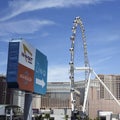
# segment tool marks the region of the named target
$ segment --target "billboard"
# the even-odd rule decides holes
[[[45,94],[46,92],[47,83],[46,85],[47,82],[47,76],[46,78],[47,74],[47,70],[46,72],[47,66],[47,61],[46,56],[43,55],[40,51],[36,50],[36,55],[35,64],[35,68],[34,72],[35,70],[34,75],[34,92],[42,92],[40,93]]]
[[[34,48],[29,44],[23,40],[16,40],[9,42],[8,60],[7,71],[7,77],[8,87],[15,88],[17,88],[21,90],[32,92],[39,94],[44,94],[46,93],[47,79],[47,66],[48,64],[47,57],[42,53],[38,50]]]

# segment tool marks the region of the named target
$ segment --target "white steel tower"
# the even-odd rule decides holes
[[[75,42],[76,32],[77,26],[80,26],[81,31],[82,35],[83,46],[84,52],[84,68],[81,68],[81,70],[85,70],[85,79],[86,83],[87,83],[90,72],[89,71],[89,67],[90,67],[87,54],[87,50],[86,37],[84,31],[85,33],[85,31],[82,21],[80,17],[76,17],[74,21],[73,20],[72,35],[70,38],[71,40],[71,44],[70,53],[71,55],[70,60],[70,64],[69,62],[70,66],[70,79],[71,83],[70,81],[71,93],[71,102],[72,112],[73,114],[76,108],[75,107],[75,103],[76,101],[74,95],[75,91],[78,95],[79,94],[81,93],[75,89],[74,84],[74,80],[75,82],[74,78],[74,74],[75,70],[79,70],[80,68],[74,65],[74,48]]]

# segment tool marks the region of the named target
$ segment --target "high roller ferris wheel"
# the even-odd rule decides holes
[[[83,71],[85,72],[85,89],[84,100],[83,104],[82,109],[83,114],[88,114],[87,111],[87,106],[86,108],[87,104],[86,106],[87,101],[88,93],[90,85],[91,74],[93,73],[95,76],[103,86],[113,98],[117,103],[120,107],[120,103],[119,102],[109,89],[104,83],[98,76],[95,72],[90,66],[88,58],[87,45],[86,40],[85,31],[82,21],[80,17],[76,17],[73,22],[72,33],[71,38],[70,36],[71,44],[71,48],[69,49],[70,51],[70,61],[69,63],[70,67],[69,71],[70,75],[69,77],[70,81],[70,88],[71,100],[71,104],[72,116],[74,116],[74,112],[76,111],[76,101],[75,94],[79,94],[80,96],[80,90],[79,92],[76,88],[75,90],[75,74],[76,70]],[[74,64],[75,58],[75,42],[76,34],[77,26],[80,26],[81,32],[82,33],[81,36],[83,44],[83,48],[84,60],[84,67],[75,66],[75,62]]]

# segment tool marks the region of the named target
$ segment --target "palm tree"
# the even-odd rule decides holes
[[[65,115],[65,120],[68,120],[68,115]]]
[[[45,118],[47,118],[47,120],[51,119],[50,118],[50,114],[45,114]]]

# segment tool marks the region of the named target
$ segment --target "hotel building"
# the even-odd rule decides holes
[[[33,95],[33,108],[41,109],[71,109],[70,90],[70,83],[68,82],[48,82],[46,95],[42,96],[38,95]],[[114,114],[120,114],[120,107],[113,99],[106,90],[95,77],[93,80],[91,80],[88,97],[87,108],[87,110],[89,117],[93,119],[96,118],[101,111],[106,112],[110,112]],[[5,76],[0,75],[0,95],[1,99],[0,100],[0,104],[5,104],[5,103],[18,105],[24,108],[24,93],[20,92],[22,91],[17,91],[9,89],[6,89],[6,85]],[[100,79],[102,80],[118,100],[120,100],[120,75],[109,75],[99,74]],[[83,104],[84,98],[85,85],[84,81],[79,81],[75,82],[75,88],[80,91],[80,95],[75,94],[76,100],[76,108],[79,110],[81,110]]]

